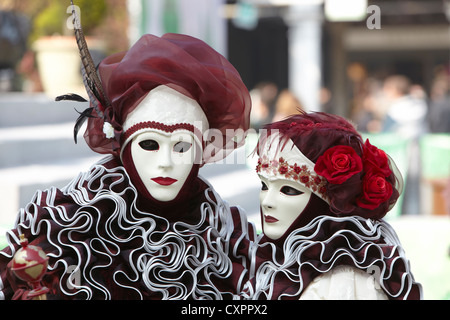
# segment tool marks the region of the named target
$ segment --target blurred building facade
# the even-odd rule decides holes
[[[450,0],[271,0],[153,0],[128,0],[132,24],[130,30],[130,41],[134,42],[142,33],[162,34],[166,32],[176,32],[189,34],[204,40],[226,56],[240,73],[245,83],[259,104],[254,103],[254,118],[255,127],[277,118],[276,105],[286,91],[297,99],[299,108],[309,111],[324,111],[342,115],[354,121],[362,133],[373,134],[380,147],[398,155],[396,159],[408,183],[404,211],[411,213],[423,211],[419,202],[421,171],[427,166],[420,162],[420,149],[413,155],[408,155],[411,141],[417,145],[425,132],[434,132],[428,118],[437,95],[450,99]],[[421,101],[421,107],[416,102],[417,118],[410,112],[401,111],[400,120],[412,119],[407,125],[423,129],[418,136],[391,138],[399,132],[388,129],[387,122],[394,87],[388,85],[392,77],[404,79],[403,90],[398,82],[396,87],[415,102]],[[450,100],[442,102],[440,97],[439,103],[450,112]],[[450,164],[442,160],[442,167],[449,172]],[[446,118],[438,114],[437,120]],[[448,133],[450,128],[440,130]],[[266,96],[270,88],[270,99]]]
[[[449,3],[445,0],[352,0],[344,1],[322,0],[253,0],[239,1],[227,0],[228,5],[238,7],[244,5],[251,6],[258,14],[257,22],[244,27],[236,23],[236,17],[230,19],[228,24],[229,58],[235,64],[250,88],[254,87],[258,82],[271,81],[277,84],[280,89],[290,88],[309,109],[328,111],[351,117],[354,110],[361,78],[372,77],[376,80],[381,80],[392,74],[401,74],[407,76],[413,84],[420,84],[429,95],[437,67],[443,66],[448,68],[450,53],[450,22]],[[331,102],[327,104],[320,101],[323,88],[330,92]]]
[[[129,20],[128,39],[131,46],[143,33],[163,34],[167,32],[185,33],[202,39],[226,56],[237,68],[250,90],[262,83],[274,83],[281,93],[285,88],[291,90],[307,109],[314,110],[324,110],[351,117],[360,107],[360,96],[369,84],[361,82],[368,79],[378,81],[392,74],[401,74],[408,77],[412,83],[420,85],[429,98],[432,94],[434,81],[439,67],[447,68],[448,73],[450,45],[450,0],[151,0],[107,0],[112,11],[128,11],[127,19],[115,12],[113,20]],[[20,10],[29,5],[28,1],[1,0],[0,10]],[[7,19],[3,18],[0,35],[3,49],[13,35]],[[3,50],[2,54],[18,58],[21,54],[11,54],[12,50]],[[22,27],[30,29],[27,23],[19,23]],[[112,34],[107,27],[100,30]],[[118,24],[118,28],[124,29],[123,24]],[[105,24],[111,26],[111,20]],[[4,11],[3,15],[12,13]]]
[[[181,33],[190,35],[203,40],[215,49],[225,55],[227,51],[226,26],[226,20],[223,15],[225,0],[154,0],[150,1],[146,0],[127,0],[128,10],[130,19],[129,36],[130,45],[134,43],[144,34],[149,33],[160,36],[166,33]]]

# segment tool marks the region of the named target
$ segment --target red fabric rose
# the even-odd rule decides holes
[[[361,171],[363,167],[361,158],[352,147],[348,146],[340,145],[331,148],[318,158],[314,169],[316,173],[325,178],[326,178],[329,183],[340,184],[346,181],[351,177]]]
[[[393,192],[392,186],[386,179],[383,172],[380,170],[369,170],[365,175],[363,181],[363,192],[361,197],[357,199],[357,203],[360,207],[371,210],[375,209],[388,200],[391,196]]]
[[[364,145],[363,158],[363,163],[365,171],[368,171],[374,169],[381,171],[385,177],[390,176],[391,172],[388,157],[384,151],[370,144],[369,140],[367,139]]]

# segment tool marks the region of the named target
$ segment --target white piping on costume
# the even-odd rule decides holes
[[[5,296],[3,292],[4,288],[4,286],[2,278],[0,276],[0,300],[5,300]]]
[[[398,259],[405,259],[405,265],[406,271],[402,278],[402,286],[406,277],[410,277],[411,281],[409,282],[408,291],[408,295],[412,288],[412,284],[415,280],[413,274],[411,270],[410,261],[406,259],[405,252],[396,232],[394,228],[386,221],[383,218],[381,221],[381,225],[380,229],[382,230],[383,235],[387,242],[396,247],[399,252],[399,256],[394,261]],[[416,283],[420,289],[420,300],[424,299],[423,298],[423,288],[420,283]]]
[[[200,175],[198,176],[209,188],[205,190],[206,195],[210,202],[210,203],[214,203],[213,199],[208,194],[208,190],[214,195],[216,206],[216,223],[214,226],[224,240],[224,243],[226,247],[224,251],[229,254],[231,254],[235,257],[238,257],[237,249],[238,245],[236,245],[232,248],[232,252],[230,252],[230,238],[235,228],[230,206],[227,201],[223,200],[210,183]],[[256,228],[253,223],[248,221],[245,211],[240,206],[235,206],[239,214],[240,228],[242,231],[242,235],[237,239],[237,244],[241,243],[244,239],[251,240],[250,237],[256,240]],[[234,299],[239,299],[246,295],[247,285],[244,280],[252,264],[252,259],[248,260],[245,255],[241,255],[241,262],[243,266],[247,266],[247,270],[242,273],[239,278],[236,290],[238,296],[234,296]],[[218,225],[219,221],[223,223],[224,220],[226,223],[226,227],[219,229]],[[254,233],[250,236],[249,231],[250,233],[249,227],[251,225]],[[230,268],[230,274],[232,271],[232,265]]]
[[[58,190],[54,188],[36,192],[31,203],[20,211],[15,229],[29,229],[33,235],[39,234],[45,225],[47,232],[47,240],[54,248],[55,253],[49,254],[53,263],[49,264],[49,271],[62,266],[64,271],[59,284],[61,291],[65,294],[73,296],[81,294],[90,300],[93,296],[94,289],[106,299],[111,299],[111,292],[95,279],[95,270],[109,268],[115,256],[121,253],[118,243],[141,239],[143,244],[129,252],[129,273],[122,270],[112,273],[112,280],[118,286],[134,290],[143,298],[142,293],[122,281],[125,279],[134,282],[141,279],[150,290],[161,293],[164,299],[185,299],[190,296],[196,299],[221,299],[224,292],[213,286],[210,277],[228,278],[232,271],[232,264],[228,254],[231,250],[229,242],[234,227],[229,205],[221,199],[211,186],[205,190],[206,201],[201,206],[201,219],[195,226],[184,222],[175,222],[169,231],[169,221],[163,217],[140,211],[137,207],[137,191],[131,184],[117,191],[114,187],[125,180],[126,170],[120,166],[109,169],[103,165],[112,160],[113,156],[106,156],[96,163],[87,172],[81,173],[60,191],[65,195],[70,197],[80,207],[69,216],[65,207],[55,204]],[[186,287],[180,278],[170,278],[171,274],[177,275],[180,271],[196,283],[201,273],[207,283],[195,285],[191,288]],[[55,235],[48,221],[38,219],[38,203],[50,216],[52,221],[60,226],[62,231]],[[102,214],[96,204],[109,200],[111,209],[103,226],[98,225],[99,218]],[[68,271],[69,267],[74,267],[83,279],[86,285],[78,285],[70,281]],[[94,253],[106,260],[102,265],[90,265],[81,262],[89,260]],[[77,240],[72,236],[92,232],[98,236],[86,242]],[[62,256],[63,248],[72,252],[75,264],[70,266]],[[116,236],[112,227],[114,223],[129,233],[123,238]],[[133,195],[132,203],[128,205],[122,197],[126,192]],[[210,225],[200,228],[207,217]],[[165,256],[169,251],[173,259],[166,261]],[[66,290],[69,283],[75,291]],[[156,232],[157,222],[162,228]],[[169,292],[169,288],[174,288],[174,293]],[[201,236],[206,232],[206,240]],[[110,184],[105,181],[116,181]],[[138,219],[134,214],[140,214]],[[9,234],[17,241],[13,234]],[[100,226],[104,232],[99,231]]]
[[[371,247],[374,246],[380,253],[380,257],[376,261],[383,265],[379,281],[380,284],[387,294],[393,297],[397,297],[406,290],[405,299],[410,292],[414,283],[414,279],[409,268],[409,263],[404,254],[403,250],[399,250],[399,256],[393,260],[391,271],[396,268],[393,266],[398,262],[404,262],[407,268],[405,273],[403,274],[399,291],[394,293],[389,292],[383,282],[391,276],[391,274],[386,274],[386,264],[383,259],[383,257],[391,258],[397,249],[401,249],[400,242],[392,228],[385,221],[371,221],[361,217],[356,216],[348,217],[339,217],[319,216],[312,221],[306,226],[291,233],[286,240],[283,247],[284,259],[279,263],[274,256],[260,266],[255,275],[256,285],[252,299],[259,299],[261,295],[265,295],[268,299],[272,299],[275,283],[275,278],[278,273],[282,273],[292,281],[298,283],[299,288],[294,295],[300,294],[304,288],[302,277],[300,275],[301,269],[307,265],[312,268],[322,273],[328,272],[335,267],[335,264],[339,257],[344,256],[351,258],[356,266],[366,261],[368,249],[365,250],[364,256],[362,261],[357,261],[350,252],[352,251],[356,252],[361,248],[353,248],[348,241],[346,233],[361,240],[363,246]],[[317,245],[317,241],[311,241],[321,228],[322,224],[328,221],[351,221],[361,232],[360,234],[350,230],[340,230],[324,241],[327,243],[338,237],[345,237],[350,249],[344,249],[337,251],[327,261],[323,256],[325,248],[324,243],[320,243],[322,248],[319,257],[321,263],[328,264],[327,270],[320,270],[308,261],[300,261],[302,253],[312,245]],[[393,245],[393,249],[389,255],[385,256],[380,246],[370,241],[382,237],[386,234],[388,241],[387,245]],[[289,267],[300,262],[298,270],[294,273]],[[306,237],[301,234],[306,231],[313,232]],[[274,244],[270,243],[263,244],[274,248]],[[282,294],[279,298],[286,296],[291,296],[288,294]],[[365,228],[364,223],[369,221],[366,226]],[[252,274],[256,270],[251,270]],[[408,287],[405,288],[406,281]],[[419,283],[420,288],[422,296],[421,287]]]

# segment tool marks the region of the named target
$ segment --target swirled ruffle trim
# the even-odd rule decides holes
[[[380,286],[390,299],[422,299],[422,286],[415,282],[410,267],[395,231],[387,222],[365,219],[357,216],[343,217],[319,216],[306,226],[291,233],[284,243],[283,248],[276,248],[274,244],[269,242],[261,243],[255,243],[251,256],[252,261],[263,261],[253,267],[251,279],[246,287],[248,291],[246,297],[250,299],[298,299],[303,291],[314,278],[329,271],[340,265],[347,265],[355,267],[373,275]]]
[[[213,299],[234,298],[240,289],[235,287],[245,284],[246,256],[238,253],[240,242],[248,239],[245,216],[238,212],[237,216],[232,216],[230,208],[214,191],[209,185],[205,184],[204,197],[199,206],[198,221],[191,223],[180,221],[173,223],[163,217],[139,210],[137,191],[131,183],[123,167],[119,166],[112,157],[106,157],[96,164],[87,173],[82,173],[61,190],[54,188],[44,191],[37,191],[31,203],[20,210],[14,230],[8,231],[9,249],[0,252],[0,264],[12,256],[19,247],[18,235],[22,233],[32,242],[42,247],[49,257],[48,273],[43,282],[59,299]],[[240,274],[233,273],[233,267],[236,263],[242,265]],[[5,288],[0,293],[12,291]],[[236,229],[242,232],[236,236]]]

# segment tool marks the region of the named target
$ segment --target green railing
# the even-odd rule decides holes
[[[438,178],[450,178],[450,134],[427,134],[420,141],[422,165],[422,176],[429,179]]]

